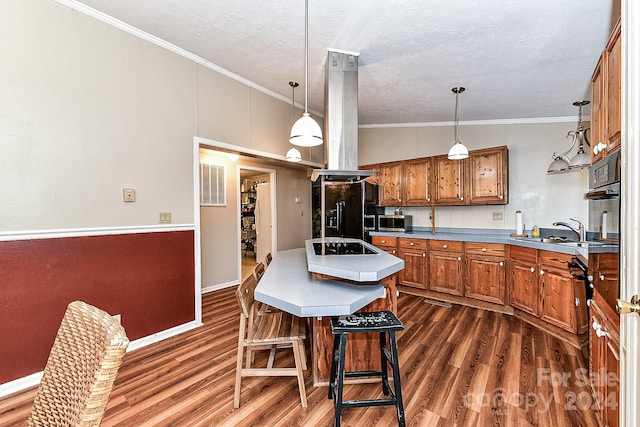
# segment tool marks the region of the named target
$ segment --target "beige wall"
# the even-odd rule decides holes
[[[0,3],[0,167],[0,231],[6,231],[156,224],[159,211],[172,211],[174,222],[192,223],[192,138],[196,130],[196,66],[192,62],[67,8],[45,0],[5,0]],[[124,203],[121,196],[123,187],[135,187],[137,199],[135,203]]]
[[[265,162],[248,160],[243,158],[238,161],[231,161],[225,153],[206,148],[200,148],[200,161],[226,166],[227,193],[227,206],[200,207],[202,284],[202,289],[213,289],[238,283],[241,279],[240,258],[240,188],[239,177],[241,168],[253,168],[265,170],[273,170],[275,174],[275,207],[277,211],[277,220],[272,231],[276,234],[277,250],[283,250],[304,247],[304,240],[311,238],[311,208],[310,193],[311,183],[305,169],[293,169]],[[260,175],[268,180],[269,175]],[[295,198],[300,198],[300,202],[296,203]],[[259,178],[253,177],[248,180]]]
[[[565,123],[465,125],[460,127],[460,138],[470,150],[496,146],[507,145],[509,149],[509,183],[510,203],[503,206],[436,207],[436,227],[474,227],[492,229],[515,229],[515,210],[521,210],[527,228],[537,225],[543,227],[551,227],[554,221],[569,221],[569,216],[578,219],[586,224],[588,220],[588,203],[583,197],[588,188],[588,174],[587,170],[558,175],[547,175],[546,171],[554,151],[562,153],[568,149],[571,141],[565,138],[568,131],[576,128],[576,122]],[[401,128],[360,128],[359,151],[359,163],[363,165],[380,162],[407,159],[416,157],[446,154],[453,142],[453,128],[449,126],[426,126]],[[430,227],[429,214],[431,208],[403,208],[404,213],[413,215],[413,226]],[[503,220],[497,221],[492,219],[494,211],[503,212]]]
[[[292,121],[291,105],[274,98],[156,45],[63,6],[46,0],[5,0],[0,3],[0,173],[0,232],[101,227],[140,226],[158,224],[160,211],[170,211],[175,224],[193,224],[193,136],[201,136],[226,143],[283,156],[289,148],[288,134]],[[122,192],[123,187],[133,187],[136,191],[135,203],[123,203]],[[322,158],[322,147],[302,151],[304,159]]]

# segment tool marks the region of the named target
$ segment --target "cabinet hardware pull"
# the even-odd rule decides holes
[[[458,257],[458,261],[461,261],[461,257],[459,255]]]
[[[600,274],[599,278],[602,282],[603,280],[604,282],[605,278],[604,274]]]
[[[501,260],[499,264],[501,267],[504,266],[504,262],[502,261]]]
[[[598,322],[594,320],[592,324],[593,329],[595,330],[599,330],[601,327],[601,326]]]
[[[531,267],[530,270],[532,273],[535,272],[535,267]]]
[[[445,244],[444,243],[443,248],[447,248],[449,246]]]
[[[422,256],[425,257],[426,257],[426,253],[423,253]]]
[[[415,245],[414,242],[410,242],[410,246],[414,246]]]
[[[481,251],[483,252],[487,252],[487,248],[482,248]]]
[[[595,332],[598,337],[604,337],[608,335],[607,332],[606,332],[601,329],[597,329]]]
[[[544,275],[545,274],[544,270],[541,269],[540,271],[540,275]]]

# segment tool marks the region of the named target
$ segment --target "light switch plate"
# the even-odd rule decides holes
[[[493,217],[492,215],[493,220],[503,220],[503,213],[499,211],[495,211],[492,213]]]
[[[171,212],[160,212],[159,217],[159,222],[162,223],[171,223],[172,221],[172,216]]]
[[[123,201],[126,202],[134,202],[135,200],[135,189],[131,188],[124,188],[123,191]]]

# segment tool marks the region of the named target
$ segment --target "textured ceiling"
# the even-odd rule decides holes
[[[327,47],[359,53],[359,124],[390,124],[452,121],[455,101],[451,88],[462,85],[467,89],[460,97],[460,121],[557,117],[577,117],[576,100],[589,99],[590,77],[610,32],[615,0],[348,0],[309,0],[309,110],[323,112],[324,70]],[[301,82],[295,98],[300,103],[304,98],[304,0],[289,0],[81,0],[84,4],[188,51],[290,100],[289,80]]]

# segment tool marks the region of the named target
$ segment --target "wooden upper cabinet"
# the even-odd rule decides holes
[[[591,114],[590,118],[591,164],[593,164],[603,158],[605,150],[601,150],[599,144],[604,147],[605,135],[602,100],[604,99],[604,91],[602,67],[602,57],[598,62],[593,74],[591,82]]]
[[[433,157],[434,177],[435,186],[434,191],[434,203],[437,205],[462,205],[466,204],[464,192],[465,188],[466,174],[468,159],[460,160],[449,160],[446,155],[442,155]]]
[[[621,61],[622,57],[621,44],[621,26],[619,19],[597,64],[592,78],[591,91],[592,104],[591,109],[591,160],[592,164],[612,153],[620,149],[621,139]]]
[[[401,206],[403,202],[403,193],[402,189],[403,185],[403,166],[401,162],[394,162],[381,164],[380,165],[378,176],[379,182],[379,206]]]
[[[606,142],[607,146],[605,150],[607,154],[616,151],[620,149],[621,135],[621,58],[622,54],[621,49],[621,31],[620,22],[619,20],[605,49],[606,67],[606,121],[607,125]]]
[[[404,186],[404,199],[403,206],[423,206],[431,204],[431,187],[432,183],[431,176],[431,158],[422,158],[405,162],[405,166],[404,173],[405,177]]]
[[[379,206],[425,206],[438,205],[442,206],[504,204],[508,204],[508,147],[502,146],[489,148],[470,151],[470,158],[462,160],[449,160],[446,155],[427,157],[362,166],[359,169],[377,169],[376,180],[371,182],[379,185]]]
[[[508,183],[508,150],[506,146],[498,147],[471,151],[469,157],[469,166],[470,170],[468,203],[485,205],[490,204],[508,204],[508,186],[504,184]]]

